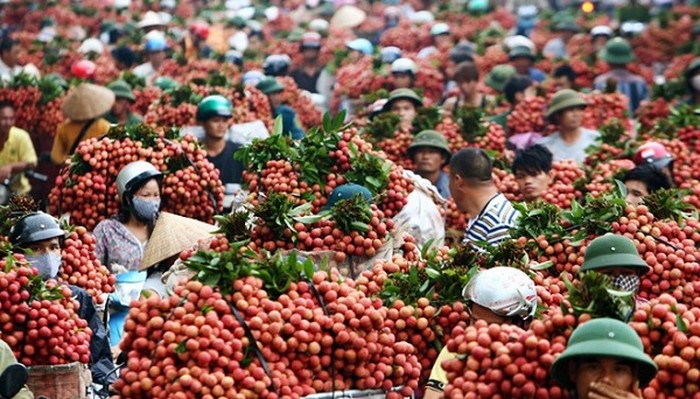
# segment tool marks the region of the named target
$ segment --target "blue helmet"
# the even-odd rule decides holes
[[[402,52],[400,48],[393,46],[387,46],[389,47],[384,47],[380,49],[380,58],[383,63],[388,64],[392,63],[398,59],[402,57]]]
[[[265,74],[263,72],[256,70],[253,70],[245,72],[242,78],[244,85],[249,86],[254,86],[256,85],[265,78]]]
[[[157,37],[152,37],[147,40],[144,48],[146,52],[156,52],[168,50],[168,46],[165,38]]]
[[[374,50],[372,43],[368,40],[363,38],[357,38],[346,43],[346,47],[352,50],[361,52],[366,55],[372,55]]]

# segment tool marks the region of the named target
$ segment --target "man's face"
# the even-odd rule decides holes
[[[453,61],[448,59],[448,60],[445,65],[445,76],[446,80],[453,80],[456,70],[456,66],[457,64]]]
[[[522,171],[518,171],[515,173],[515,177],[519,190],[522,194],[525,201],[534,201],[543,196],[546,192],[552,181],[552,178],[549,173],[543,171],[536,173]]]
[[[583,120],[583,107],[576,107],[563,110],[560,114],[560,128],[568,130],[572,130],[580,128],[582,124]]]
[[[393,102],[391,107],[391,111],[395,113],[400,117],[402,126],[405,127],[410,127],[416,115],[416,107],[411,101],[407,100],[400,99]]]
[[[221,139],[225,137],[229,127],[229,118],[224,117],[220,116],[215,116],[210,118],[203,123],[203,127],[205,131],[205,136],[217,139]]]
[[[122,98],[116,98],[114,103],[112,107],[112,112],[116,115],[121,115],[129,111],[131,104],[131,103],[128,99]]]
[[[272,108],[275,109],[281,105],[282,105],[283,101],[283,93],[284,92],[281,91],[272,93],[268,94],[271,105]]]
[[[644,182],[635,180],[629,180],[624,183],[627,190],[626,200],[628,204],[636,206],[642,204],[643,198],[649,194],[647,186]]]
[[[443,35],[438,35],[433,37],[434,39],[435,47],[441,50],[443,50],[452,47],[453,43],[452,42],[451,36],[448,34],[441,34]]]
[[[305,48],[302,52],[303,57],[305,61],[309,62],[313,62],[317,60],[319,55],[319,49],[313,48]]]
[[[477,90],[478,82],[477,80],[472,80],[468,81],[465,81],[459,82],[458,86],[460,91],[463,95],[469,95]]]
[[[532,62],[529,58],[525,57],[516,57],[510,61],[511,65],[515,68],[518,74],[523,75],[528,75],[529,68],[532,66]]]
[[[599,35],[593,39],[592,43],[594,51],[600,51],[606,44],[608,40],[607,36]]]
[[[415,150],[414,158],[414,162],[416,166],[416,171],[419,175],[430,174],[440,171],[445,161],[445,157],[442,151],[436,148],[428,147],[420,147]]]
[[[350,63],[354,63],[358,61],[364,57],[364,53],[363,53],[359,51],[350,49],[347,57]]]
[[[13,45],[10,49],[3,52],[2,55],[3,62],[9,67],[13,67],[18,64],[19,60],[20,51],[21,49],[19,45]]]
[[[43,255],[47,253],[54,253],[61,256],[61,250],[60,241],[58,237],[49,239],[32,243],[28,245],[26,249],[30,251],[32,255],[37,256]]]
[[[0,110],[0,134],[5,135],[9,133],[10,128],[14,125],[15,119],[15,113],[13,107],[2,107]]]
[[[509,318],[505,316],[499,315],[487,308],[482,306],[475,303],[471,303],[469,307],[470,320],[470,324],[474,324],[477,320],[483,320],[490,324],[505,324],[509,323]]]
[[[150,63],[159,65],[166,59],[166,55],[165,51],[155,51],[157,52],[152,52],[148,54],[148,58]]]
[[[564,89],[572,89],[571,84],[569,80],[568,80],[566,76],[559,76],[561,77],[556,77],[552,79],[553,81],[555,90],[558,91]]]
[[[405,73],[397,72],[399,73],[392,73],[393,80],[395,89],[404,88],[411,88],[412,84],[411,74]]]
[[[604,356],[580,359],[575,362],[570,362],[570,377],[574,384],[578,398],[601,397],[611,398],[616,397],[629,397],[623,395],[631,393],[637,393],[639,389],[638,374],[637,367],[626,360]]]

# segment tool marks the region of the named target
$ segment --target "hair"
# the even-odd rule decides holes
[[[3,53],[12,49],[14,46],[19,44],[18,40],[12,39],[9,35],[5,34],[0,38],[0,53]]]
[[[476,148],[465,148],[453,155],[449,163],[451,172],[459,175],[470,182],[477,183],[492,182],[492,162],[489,156],[484,150]]]
[[[479,77],[479,72],[477,67],[475,63],[470,61],[466,61],[458,64],[455,71],[454,80],[458,82],[478,81]]]
[[[517,152],[511,168],[513,174],[516,174],[519,170],[529,175],[536,175],[542,173],[546,173],[551,172],[553,156],[551,152],[545,147],[539,144],[535,144],[523,150]]]
[[[14,104],[10,101],[4,100],[5,101],[0,101],[0,110],[7,107],[12,108],[10,109],[16,110],[16,108]]]
[[[515,98],[517,93],[523,92],[533,84],[533,80],[526,76],[522,76],[518,75],[509,78],[504,85],[503,92],[508,102],[512,104],[515,102]]]
[[[463,44],[459,44],[452,49],[449,53],[449,59],[453,62],[458,64],[467,61],[472,62],[474,61],[473,52],[472,48],[468,45]]]
[[[251,31],[248,35],[248,37],[249,39],[255,37],[256,37],[262,41],[265,41],[264,33],[262,31],[254,30],[256,31]]]
[[[111,50],[111,54],[114,59],[121,62],[130,69],[136,61],[136,54],[129,48],[125,46],[121,46]]]
[[[129,190],[125,192],[120,200],[119,208],[117,213],[115,217],[119,222],[124,223],[128,222],[132,216],[131,207],[131,203],[136,192],[138,191],[149,182],[155,179],[159,186],[159,190],[162,193],[163,178],[156,176],[149,179],[143,181],[139,184]],[[155,226],[155,219],[149,226],[149,233]],[[161,207],[162,209],[162,202]]]
[[[671,184],[667,177],[658,169],[654,166],[650,164],[642,164],[628,171],[624,176],[622,180],[623,182],[632,181],[638,181],[642,182],[646,185],[647,190],[650,194],[660,189],[670,189]]]
[[[562,77],[566,77],[568,81],[572,82],[573,83],[575,81],[576,77],[576,73],[570,65],[566,64],[565,64],[556,68],[553,73],[553,77],[557,78]]]

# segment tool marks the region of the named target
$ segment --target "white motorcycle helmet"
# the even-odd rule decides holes
[[[418,69],[417,64],[412,60],[408,58],[400,58],[396,60],[391,64],[391,73],[409,73],[415,75]]]
[[[119,198],[123,201],[123,197],[125,193],[132,193],[137,188],[152,178],[157,178],[162,179],[163,174],[155,168],[156,167],[149,162],[143,161],[136,161],[128,164],[122,168],[117,177],[116,184]]]
[[[466,301],[475,303],[488,309],[498,315],[508,317],[518,317],[524,321],[534,317],[537,307],[537,294],[534,282],[524,272],[512,267],[493,267],[493,268],[481,271],[473,277],[463,290],[463,296]]]

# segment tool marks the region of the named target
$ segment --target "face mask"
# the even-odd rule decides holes
[[[132,210],[136,218],[144,222],[150,222],[154,220],[157,216],[159,211],[160,205],[160,199],[152,200],[146,200],[139,197],[134,196],[132,202]]]
[[[48,252],[42,255],[35,255],[27,256],[28,261],[35,267],[38,269],[39,273],[44,280],[55,278],[57,275],[62,262],[61,256],[53,252]]]
[[[694,89],[698,91],[700,91],[700,75],[695,75],[691,80],[691,84]]]
[[[613,288],[620,291],[636,293],[638,291],[640,284],[640,276],[633,274],[631,275],[619,275],[612,278],[611,281]]]

